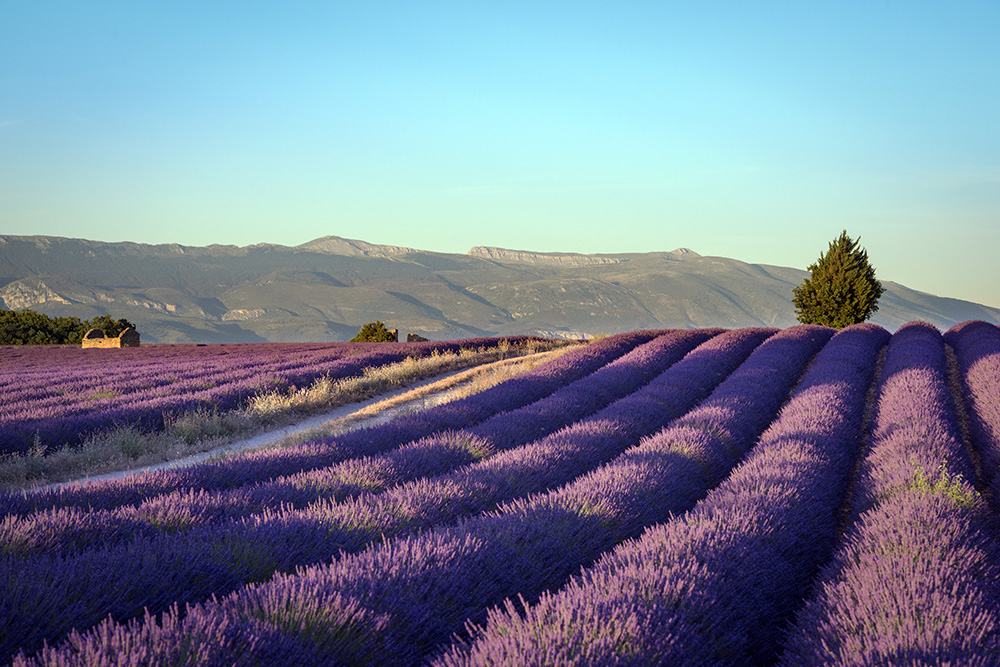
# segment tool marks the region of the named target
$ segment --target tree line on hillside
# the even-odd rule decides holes
[[[92,329],[101,329],[107,337],[117,337],[123,330],[135,326],[123,318],[115,320],[108,314],[95,317],[89,320],[83,320],[74,316],[62,316],[52,317],[27,309],[19,311],[0,309],[0,345],[67,344],[80,344],[86,332]]]

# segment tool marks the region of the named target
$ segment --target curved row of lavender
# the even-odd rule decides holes
[[[205,384],[221,384],[217,378],[253,372],[274,382],[299,383],[313,379],[312,366],[355,356],[376,353],[387,353],[391,356],[414,354],[420,355],[435,351],[443,352],[496,346],[502,339],[515,346],[539,339],[531,336],[515,336],[414,343],[290,343],[191,345],[157,345],[117,350],[67,348],[59,346],[0,347],[0,389],[13,398],[28,401],[38,410],[48,403],[59,405],[80,401],[86,393],[101,389],[114,389],[122,393],[169,394],[176,388],[198,389]],[[155,392],[157,387],[171,387],[171,391]],[[269,377],[262,373],[276,373]]]
[[[652,528],[637,539],[622,544],[556,594],[547,593],[521,613],[511,603],[490,613],[486,627],[474,629],[471,639],[457,642],[436,661],[435,665],[650,665],[769,664],[776,657],[781,627],[806,592],[814,574],[833,548],[838,513],[861,438],[866,395],[877,356],[890,334],[871,324],[843,329],[823,348],[774,422],[760,438],[749,458],[687,514]],[[677,438],[671,449],[689,465],[708,468],[718,453],[697,440]]]
[[[187,360],[173,356],[174,364],[157,363],[158,347],[109,351],[126,354],[109,360],[101,370],[90,367],[79,370],[51,365],[25,371],[6,367],[0,379],[5,398],[0,411],[0,454],[27,451],[36,440],[50,447],[79,444],[89,436],[121,424],[131,424],[142,430],[163,430],[166,416],[199,409],[232,410],[262,391],[307,384],[323,376],[339,379],[359,375],[367,368],[399,362],[408,357],[499,344],[500,338],[484,338],[459,341],[385,344],[362,347],[357,344],[330,343],[324,348],[301,351],[289,358],[257,345],[248,351],[239,346],[218,346],[218,356],[207,361],[202,353]],[[532,337],[513,337],[505,340],[515,345],[528,342]],[[79,350],[84,353],[106,353],[110,350]],[[34,353],[43,355],[48,351],[43,348]]]
[[[196,366],[212,363],[220,358],[244,355],[273,359],[277,361],[300,358],[320,351],[331,352],[331,344],[326,342],[295,343],[177,344],[157,344],[111,350],[101,349],[81,349],[80,345],[14,346],[0,346],[0,378],[7,378],[7,372],[15,368],[21,373],[39,372],[44,375],[71,367],[75,373],[102,373],[109,359],[116,359],[124,355],[143,360],[143,363],[158,364],[168,367],[178,363],[182,368],[185,363],[192,363]],[[337,343],[335,348],[347,350],[354,354],[376,349],[385,343]]]
[[[281,476],[298,474],[358,456],[377,454],[399,444],[437,432],[479,422],[500,412],[518,408],[535,401],[588,374],[662,333],[657,331],[637,331],[608,337],[571,352],[534,370],[474,395],[375,426],[287,448],[248,452],[182,469],[150,472],[121,479],[77,484],[37,492],[0,494],[0,516],[17,515],[54,508],[75,506],[98,509],[111,509],[128,504],[137,504],[159,495],[179,490],[208,491],[256,485]]]
[[[137,506],[127,505],[108,510],[86,510],[76,507],[34,513],[24,517],[8,517],[0,523],[0,554],[25,555],[36,553],[61,554],[98,546],[106,549],[120,542],[229,522],[267,511],[289,514],[289,508],[305,508],[319,501],[342,501],[363,492],[369,495],[378,490],[377,470],[395,473],[380,476],[382,489],[417,478],[439,474],[542,437],[607,405],[613,400],[636,390],[718,331],[672,331],[639,346],[591,374],[562,387],[546,397],[518,409],[503,412],[470,427],[460,438],[449,434],[414,442],[409,446],[375,458],[365,457],[243,488],[212,491],[166,493]]]
[[[955,352],[962,380],[964,404],[968,407],[971,436],[978,454],[985,484],[988,491],[987,499],[991,502],[994,509],[1000,511],[1000,397],[1000,328],[982,321],[970,321],[956,326],[945,333],[945,340]]]
[[[120,658],[124,647],[152,662],[174,663],[187,654],[197,664],[224,664],[239,655],[254,664],[340,664],[367,660],[404,664],[420,661],[468,619],[480,617],[488,607],[517,592],[531,596],[566,580],[574,570],[649,525],[693,504],[713,478],[725,475],[726,463],[705,467],[687,462],[670,448],[676,433],[719,437],[717,456],[733,465],[767,425],[810,358],[823,346],[833,332],[819,327],[798,327],[771,336],[698,407],[680,420],[679,431],[669,427],[608,463],[556,491],[523,497],[493,512],[452,525],[441,519],[435,529],[410,537],[391,539],[353,555],[344,554],[327,565],[314,566],[242,589],[227,598],[120,625],[107,622],[85,635],[74,635],[61,648],[44,650],[38,661],[51,664],[100,664]],[[676,367],[688,365],[683,384],[706,375],[709,349],[749,348],[745,330],[721,335],[692,352]],[[633,413],[609,414],[606,425],[594,424],[604,431],[627,429]],[[655,393],[634,401],[633,408],[651,416],[661,411]]]
[[[948,383],[944,345],[939,331],[923,323],[907,325],[893,336],[883,370],[876,422],[852,498],[851,524],[834,558],[817,579],[815,593],[798,616],[785,649],[781,665],[834,665],[945,664],[971,666],[1000,664],[1000,537],[998,520],[972,485],[973,464],[963,444]]]
[[[133,382],[132,373],[123,372],[120,362],[127,361],[133,366],[144,370],[154,368],[171,378],[181,379],[198,375],[199,370],[205,369],[211,373],[227,366],[242,366],[247,358],[257,359],[267,367],[281,367],[285,364],[302,365],[303,360],[334,359],[351,354],[359,354],[377,349],[377,344],[363,343],[308,343],[252,344],[158,345],[110,350],[104,349],[82,349],[78,346],[0,346],[0,389],[14,391],[24,396],[48,396],[50,389],[67,383],[82,390],[99,386],[106,380],[120,375],[123,382]]]
[[[124,542],[74,552],[80,531],[66,531],[67,544],[55,544],[54,552],[36,556],[7,556],[0,561],[0,646],[9,649],[58,638],[71,628],[86,628],[110,613],[120,619],[166,608],[168,602],[190,602],[225,593],[246,582],[263,580],[274,572],[327,560],[339,550],[357,550],[383,535],[411,532],[423,525],[452,521],[464,514],[486,511],[505,499],[543,489],[564,479],[546,479],[548,460],[534,461],[513,449],[511,456],[497,462],[498,456],[448,475],[399,487],[383,495],[369,493],[349,503],[320,502],[298,510],[288,508],[174,534],[128,536]],[[562,408],[550,413],[549,431],[557,429],[571,413],[586,413],[649,382],[651,373],[675,363],[698,343],[715,335],[715,331],[671,331],[527,408],[530,415],[544,414],[546,405]],[[489,443],[480,436],[465,434],[482,451],[498,451],[517,443]],[[774,330],[744,330],[735,336],[754,344]],[[128,526],[112,525],[107,531],[100,524],[87,526],[108,540]],[[723,371],[734,364],[730,348],[718,363]],[[697,376],[702,384],[716,379],[710,366]],[[698,381],[685,392],[697,398]],[[517,422],[522,410],[506,413]],[[442,439],[457,440],[455,434],[446,434]],[[584,460],[584,466],[594,464],[593,457]],[[141,564],[135,564],[136,554],[141,554]]]

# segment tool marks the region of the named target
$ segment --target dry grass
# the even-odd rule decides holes
[[[522,374],[569,351],[573,348],[565,346],[556,349],[519,358],[502,360],[474,367],[466,371],[360,409],[342,418],[331,420],[321,426],[301,431],[282,439],[278,446],[286,446],[341,433],[355,427],[361,422],[368,424],[415,412],[456,400],[485,390],[499,383]]]
[[[510,346],[500,349],[476,350],[462,350],[458,353],[436,353],[424,358],[408,358],[398,363],[381,367],[366,368],[362,376],[336,381],[326,378],[321,378],[308,387],[290,393],[270,392],[258,395],[249,402],[247,412],[260,419],[270,419],[277,415],[296,413],[311,413],[317,410],[353,402],[379,394],[393,387],[402,386],[410,382],[454,370],[485,363],[511,355]]]
[[[292,424],[306,416],[321,413],[441,374],[472,367],[470,379],[492,374],[514,373],[519,364],[510,362],[525,357],[522,373],[550,356],[541,352],[548,350],[554,354],[568,351],[571,347],[563,341],[533,342],[524,346],[512,346],[503,340],[499,346],[448,353],[437,353],[421,358],[408,358],[395,364],[366,370],[362,376],[337,381],[321,377],[310,386],[290,392],[268,392],[253,399],[244,410],[225,412],[202,410],[167,417],[167,428],[162,432],[144,433],[131,426],[123,426],[95,436],[79,446],[51,451],[39,442],[25,455],[9,455],[0,460],[0,488],[7,490],[21,489],[158,464],[213,450],[277,426]],[[488,380],[477,379],[478,387],[468,392],[480,391],[490,385]],[[475,367],[484,367],[476,374]]]

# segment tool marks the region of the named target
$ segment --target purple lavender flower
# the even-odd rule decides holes
[[[124,479],[74,485],[32,494],[0,494],[0,515],[17,514],[69,505],[110,509],[126,504],[137,504],[153,496],[181,489],[205,491],[234,488],[308,470],[325,467],[352,457],[375,454],[438,431],[465,427],[483,420],[500,411],[520,407],[542,398],[567,383],[583,377],[663,332],[640,331],[612,336],[565,355],[530,372],[474,395],[406,417],[318,442],[310,442],[286,449],[248,452],[217,462],[211,462],[179,470],[150,472]],[[381,344],[361,344],[378,347],[387,344]]]
[[[997,519],[970,483],[973,467],[961,439],[948,386],[943,342],[938,331],[925,323],[910,323],[893,336],[882,373],[877,418],[852,497],[851,522],[835,557],[819,576],[812,596],[799,614],[788,639],[781,665],[846,665],[933,664],[996,665],[1000,654],[1000,548]]]
[[[1000,509],[1000,398],[1000,328],[982,321],[971,321],[957,325],[944,334],[945,341],[954,349],[959,367],[964,403],[968,409],[968,415],[973,447],[979,458],[983,479],[988,491],[987,497],[996,511]]]
[[[688,513],[650,529],[611,552],[558,593],[543,593],[538,602],[519,611],[511,603],[490,612],[485,627],[470,626],[472,638],[455,643],[435,664],[460,665],[764,664],[774,659],[781,625],[804,593],[812,575],[832,545],[837,513],[860,436],[866,390],[876,355],[889,334],[869,324],[842,329],[821,351],[776,420],[763,434],[747,460]],[[708,465],[711,458],[727,456],[714,430],[709,437],[695,438],[693,433],[676,433],[672,450],[717,479],[725,472],[720,464]]]
[[[202,489],[193,493],[186,489],[156,497],[137,506],[126,506],[104,511],[59,510],[32,514],[22,519],[9,517],[0,522],[0,548],[10,553],[65,553],[93,546],[107,546],[120,541],[165,531],[170,533],[235,520],[267,510],[277,512],[289,507],[303,508],[321,500],[344,500],[362,492],[374,492],[414,479],[446,472],[499,450],[508,449],[543,436],[598,409],[616,397],[639,387],[716,331],[673,331],[646,343],[587,376],[563,386],[549,396],[519,409],[506,411],[465,433],[446,432],[437,437],[427,438],[377,458],[350,459],[342,464],[283,477],[268,483],[210,493]]]
[[[488,605],[520,590],[529,596],[561,583],[572,571],[648,525],[690,505],[704,489],[705,468],[669,449],[670,438],[656,436],[563,488],[510,503],[499,511],[406,538],[390,539],[351,556],[346,554],[327,565],[307,567],[292,575],[278,575],[270,582],[245,588],[223,600],[191,607],[183,622],[203,623],[202,612],[210,616],[224,608],[227,623],[238,625],[245,617],[285,631],[310,650],[316,650],[315,663],[387,659],[403,664],[421,659],[460,627],[465,617],[481,617]],[[714,416],[716,428],[701,433],[733,434],[722,439],[717,456],[729,456],[734,463],[769,422],[807,361],[833,332],[819,327],[803,327],[780,333],[763,345],[693,413],[702,413],[687,429],[696,430]],[[753,348],[752,332],[743,330],[711,340],[664,374],[685,365],[672,382],[718,382],[729,374],[720,367],[710,371],[711,349]],[[87,634],[87,641],[103,642],[114,633],[105,625]],[[347,617],[345,605],[366,612],[343,625],[334,619]],[[322,609],[323,623],[311,622],[317,609]],[[649,395],[646,407],[656,404],[655,395]]]
[[[76,445],[90,435],[120,424],[133,424],[144,430],[161,430],[164,426],[164,415],[202,408],[230,411],[258,392],[308,384],[324,375],[336,379],[358,375],[366,368],[397,362],[407,357],[496,343],[498,339],[470,339],[466,341],[387,344],[253,344],[194,346],[151,346],[122,350],[85,350],[74,348],[36,347],[21,351],[12,359],[0,358],[0,383],[6,398],[0,410],[0,453],[26,451],[37,437],[48,446]],[[514,343],[526,341],[529,337],[507,339]]]
[[[490,509],[499,502],[561,482],[620,451],[621,433],[613,429],[583,427],[577,432],[589,435],[585,440],[566,438],[528,447],[508,457],[494,457],[479,464],[433,480],[422,479],[379,495],[369,494],[340,503],[317,503],[300,510],[267,511],[231,522],[155,536],[135,535],[122,543],[77,553],[0,558],[0,571],[24,573],[20,580],[0,576],[7,583],[0,606],[0,625],[9,611],[11,633],[21,646],[60,634],[68,627],[86,628],[108,613],[124,619],[146,610],[159,611],[172,601],[188,602],[227,592],[242,583],[264,580],[273,573],[328,559],[339,550],[356,551],[381,535],[406,533],[423,526],[453,522],[460,516]],[[653,366],[678,357],[712,332],[668,332],[636,354]],[[735,366],[733,344],[710,355],[711,342],[697,356],[705,370]],[[708,371],[680,393],[689,400],[674,411],[675,416],[718,380]],[[771,330],[743,330],[727,335],[728,340],[741,341],[744,355]],[[64,610],[66,599],[80,600],[74,613]],[[632,369],[637,379],[646,376],[647,368],[641,364]],[[142,553],[143,568],[133,567],[136,553]],[[447,434],[448,439],[462,440],[462,434]],[[27,609],[15,619],[13,608]],[[569,446],[560,457],[559,442]],[[670,415],[661,404],[661,420]],[[595,383],[604,382],[604,375],[596,375]],[[657,361],[647,355],[654,350]]]

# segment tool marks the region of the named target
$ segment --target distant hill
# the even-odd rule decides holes
[[[791,291],[807,274],[802,270],[700,255],[686,248],[665,252],[613,254],[544,253],[475,246],[466,254],[438,253],[327,236],[295,247],[265,244],[243,247],[220,245],[202,247],[116,243],[40,236],[0,236],[0,299],[7,310],[29,308],[51,315],[74,315],[84,319],[106,313],[133,321],[146,342],[332,341],[350,339],[364,323],[379,319],[390,327],[436,339],[527,333],[574,338],[644,328],[790,326],[796,323]],[[892,331],[908,321],[925,320],[943,329],[972,318],[1000,322],[1000,309],[919,292],[889,281],[874,321]]]

